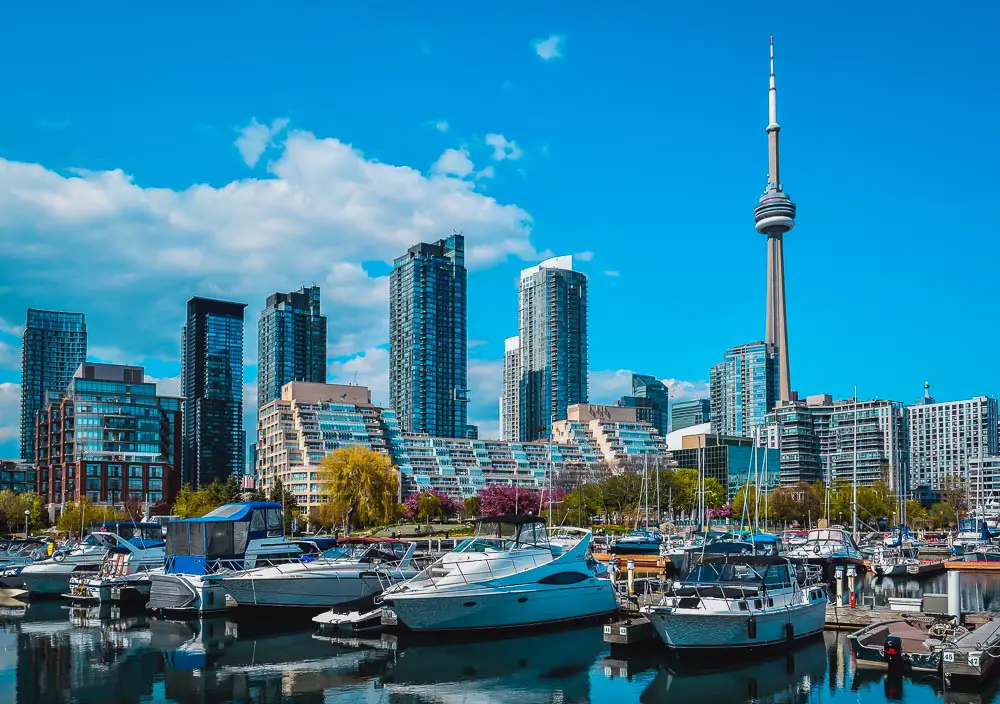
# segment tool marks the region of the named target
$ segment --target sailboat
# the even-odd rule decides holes
[[[609,549],[612,554],[623,555],[659,555],[664,538],[658,529],[651,529],[649,525],[649,497],[648,454],[644,454],[644,464],[640,502],[644,508],[645,526],[641,530],[638,526],[639,518],[637,511],[633,530],[624,537],[612,541]]]

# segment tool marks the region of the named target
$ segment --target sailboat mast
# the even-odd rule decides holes
[[[858,434],[858,402],[857,387],[855,384],[854,389],[854,438],[852,492],[852,516],[853,524],[852,531],[853,537],[857,542],[858,536],[857,496],[857,488],[858,448],[857,444]]]

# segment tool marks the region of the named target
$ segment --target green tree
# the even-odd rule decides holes
[[[303,515],[295,497],[290,490],[286,489],[280,479],[276,479],[271,488],[268,497],[269,501],[281,504],[283,508],[283,517],[284,531],[290,535],[292,532],[292,518],[301,519]]]
[[[441,499],[437,496],[429,492],[424,492],[417,498],[418,510],[417,515],[418,519],[424,519],[428,527],[431,520],[443,517],[443,505]]]
[[[0,494],[0,530],[13,533],[23,532],[25,528],[25,511],[29,511],[28,530],[44,527],[44,504],[41,497],[31,492],[19,494],[9,490],[2,490]]]
[[[937,528],[947,528],[957,525],[958,519],[958,515],[953,505],[946,501],[940,501],[931,506],[929,512],[929,519],[933,526]]]
[[[320,481],[324,483],[324,492],[332,505],[343,511],[349,532],[352,525],[362,525],[387,524],[393,519],[398,501],[399,487],[398,477],[386,455],[360,446],[353,446],[338,449],[324,458],[319,473]]]
[[[91,504],[85,497],[78,502],[69,501],[65,505],[63,511],[57,522],[57,528],[61,531],[81,535],[90,529],[91,524],[109,521],[120,521],[129,520],[127,515],[111,506]]]
[[[203,516],[216,508],[220,505],[218,490],[213,491],[211,487],[195,490],[189,485],[183,485],[177,495],[172,510],[173,514],[183,519]]]
[[[473,518],[478,515],[480,508],[480,500],[478,496],[467,497],[463,502],[463,512],[466,518]]]
[[[906,502],[906,510],[908,522],[912,525],[924,527],[928,523],[929,515],[927,510],[918,500],[910,500]]]

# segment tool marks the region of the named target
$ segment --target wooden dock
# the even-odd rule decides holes
[[[968,634],[958,639],[952,646],[945,649],[942,658],[942,674],[946,684],[950,687],[960,684],[978,684],[991,673],[1000,655],[1000,619],[991,619],[981,624]]]
[[[945,570],[952,570],[972,572],[1000,572],[1000,562],[965,562],[961,560],[949,560],[942,563]]]

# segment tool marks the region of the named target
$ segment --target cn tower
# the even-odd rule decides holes
[[[772,36],[770,48],[769,121],[767,126],[769,165],[767,186],[754,212],[757,231],[767,236],[768,253],[767,274],[767,305],[765,342],[773,346],[778,357],[779,375],[779,405],[791,402],[791,394],[787,332],[783,258],[783,237],[794,225],[796,206],[783,190],[779,172],[779,140],[780,126],[777,121],[773,41]]]

